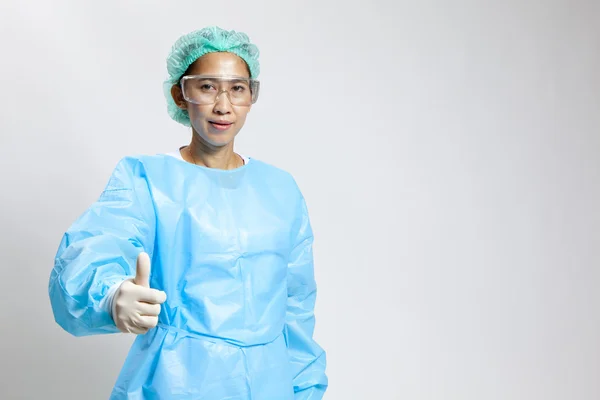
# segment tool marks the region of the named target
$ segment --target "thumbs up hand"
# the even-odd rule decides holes
[[[136,274],[135,278],[126,280],[120,285],[115,294],[112,313],[114,321],[118,329],[122,332],[127,332],[141,335],[157,325],[162,303],[166,302],[166,293],[155,289],[151,289],[149,284],[150,270],[150,260],[147,253],[141,252],[137,259]]]

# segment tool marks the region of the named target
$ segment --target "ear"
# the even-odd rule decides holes
[[[183,97],[182,91],[180,86],[178,85],[173,85],[171,88],[171,94],[174,101],[177,106],[181,109],[186,110],[187,108],[187,103]]]

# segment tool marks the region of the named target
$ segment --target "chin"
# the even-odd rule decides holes
[[[231,136],[229,135],[220,137],[217,135],[201,135],[202,139],[209,144],[216,147],[222,147],[227,145],[232,142],[235,136]]]

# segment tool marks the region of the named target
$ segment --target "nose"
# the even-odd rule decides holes
[[[231,103],[229,99],[229,94],[227,90],[223,90],[217,94],[214,105],[214,112],[218,114],[227,114],[231,112]]]

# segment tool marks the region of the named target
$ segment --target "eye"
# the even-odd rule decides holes
[[[204,91],[209,91],[215,89],[214,85],[207,83],[205,83],[200,85],[200,89]]]
[[[232,88],[233,91],[240,92],[240,93],[245,91],[247,89],[243,86],[241,85],[237,85]]]

